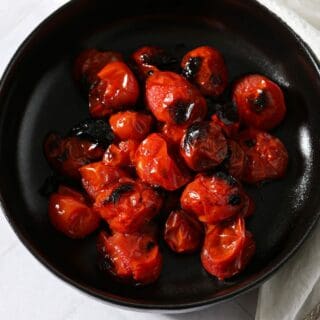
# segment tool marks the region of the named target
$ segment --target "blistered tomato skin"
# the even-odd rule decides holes
[[[146,104],[149,109],[154,115],[158,121],[164,122],[175,125],[189,125],[195,122],[203,120],[207,112],[207,106],[205,100],[197,89],[181,76],[173,72],[166,72],[157,72],[148,78],[146,82],[146,96],[145,98]]]
[[[263,130],[270,130],[277,126],[283,119],[286,113],[286,106],[283,93],[280,87],[275,83],[266,77],[256,74],[246,76],[239,80],[235,85],[233,91],[233,101],[237,106],[241,120],[241,122],[248,126]]]
[[[164,189],[172,191],[178,189],[184,185],[190,180],[190,176],[187,170],[184,169],[182,165],[177,162],[170,153],[170,147],[166,140],[160,134],[154,133],[150,135],[142,142],[137,150],[135,160],[137,173],[141,180],[151,185],[164,187]]]
[[[228,155],[225,161],[224,162],[224,166],[228,171],[230,175],[241,180],[242,178],[246,163],[246,155],[243,149],[242,148],[236,141],[229,139],[228,142]]]
[[[193,216],[187,213],[182,210],[177,210],[171,212],[166,222],[165,227],[164,234],[164,238],[169,247],[175,252],[180,253],[191,253],[197,251],[201,247],[203,235],[203,227],[201,223]]]
[[[67,187],[60,187],[57,193],[53,193],[50,197],[49,202],[49,217],[52,224],[56,229],[71,238],[77,239],[86,237],[98,228],[100,221],[100,217],[93,209],[89,207],[83,195]]]
[[[239,217],[239,218],[223,223],[215,225],[208,229],[201,254],[201,261],[203,266],[207,272],[221,280],[229,278],[241,272],[246,266],[251,259],[255,251],[255,245],[251,233],[245,230],[243,218]]]
[[[254,184],[262,181],[282,178],[285,174],[288,163],[288,154],[286,148],[279,139],[265,132],[253,129],[247,129],[240,133],[238,140],[240,145],[246,154],[246,159],[244,171],[242,178],[245,182]]]
[[[240,185],[233,177],[229,176],[221,172],[215,173],[217,174],[207,176],[203,174],[197,175],[195,179],[186,186],[181,196],[181,206],[183,209],[196,215],[200,221],[209,224],[214,224],[237,215],[243,210],[245,204],[244,200],[245,200],[244,192]]]
[[[158,193],[149,186],[140,181],[135,181],[131,179],[124,179],[120,182],[113,185],[99,192],[95,202],[94,207],[104,220],[106,220],[113,231],[125,233],[131,233],[140,231],[143,226],[149,222],[152,218],[158,214],[162,204],[162,199]]]
[[[120,110],[127,109],[136,105],[139,95],[139,85],[133,73],[125,63],[121,62],[111,62],[104,67],[98,74],[98,80],[91,86],[89,94],[89,107],[90,115],[94,118],[101,118]]]
[[[75,61],[74,68],[74,76],[75,80],[86,88],[90,87],[98,78],[97,74],[98,74],[100,70],[110,62],[118,61],[122,61],[123,59],[121,54],[113,51],[99,51],[95,49],[86,49],[80,53]]]
[[[203,46],[192,50],[187,53],[183,58],[181,64],[183,75],[189,80],[197,85],[203,95],[212,97],[216,97],[222,94],[225,89],[227,85],[228,79],[228,75],[227,68],[225,64],[224,60],[220,52],[216,49],[212,47],[207,46]]]
[[[107,165],[101,161],[86,165],[80,168],[80,173],[82,178],[81,180],[84,188],[90,197],[94,200],[99,192],[103,189],[116,182],[121,181],[121,178],[126,178],[127,174],[119,168],[112,167]]]
[[[122,140],[126,140],[131,139],[139,141],[143,140],[148,134],[150,131],[153,119],[151,115],[145,114],[140,112],[128,111],[119,112],[111,116],[109,120],[110,125],[114,133],[118,139]]]
[[[79,168],[89,163],[96,161],[101,160],[104,151],[98,144],[82,139],[75,137],[71,137],[63,138],[57,134],[51,133],[53,134],[48,135],[45,141],[44,145],[44,149],[45,155],[50,165],[59,173],[65,176],[69,177],[73,179],[80,179]]]
[[[228,150],[227,141],[219,126],[218,126],[212,122],[199,122],[190,126],[186,131],[181,141],[180,148],[180,152],[189,168],[195,171],[202,171],[211,169],[222,163],[222,161],[226,158]]]
[[[162,267],[162,257],[158,246],[153,237],[147,234],[127,234],[115,233],[111,236],[103,231],[99,234],[97,242],[97,249],[100,256],[100,265],[103,270],[122,280],[130,282],[136,285],[144,285],[155,282],[159,278]]]

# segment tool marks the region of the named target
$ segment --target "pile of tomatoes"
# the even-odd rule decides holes
[[[97,248],[103,270],[119,279],[136,284],[147,284],[155,281],[161,273],[162,257],[158,244],[159,236],[163,237],[169,248],[180,255],[200,251],[201,262],[206,271],[221,280],[232,277],[242,271],[254,255],[255,247],[253,236],[246,228],[246,219],[253,214],[256,206],[240,182],[256,184],[262,181],[281,178],[285,174],[289,155],[279,139],[267,132],[280,124],[286,114],[286,107],[282,91],[278,85],[266,77],[258,74],[248,75],[238,79],[229,85],[227,68],[222,54],[211,46],[202,46],[187,52],[179,64],[178,60],[161,48],[155,47],[142,47],[135,51],[127,62],[121,54],[117,52],[88,49],[80,53],[75,62],[73,77],[88,96],[90,118],[77,125],[64,137],[52,133],[47,136],[44,145],[46,158],[56,173],[72,181],[76,188],[62,184],[49,197],[49,217],[54,227],[68,237],[76,239],[85,237],[97,230],[102,221],[106,222],[98,235]],[[166,219],[165,225],[161,225],[157,216]]]

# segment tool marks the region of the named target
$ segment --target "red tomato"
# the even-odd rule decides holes
[[[163,136],[166,140],[167,142],[173,145],[180,145],[181,140],[187,129],[187,126],[172,125],[168,124],[164,124],[161,128],[160,131]]]
[[[83,195],[67,187],[60,187],[58,193],[54,193],[50,196],[49,205],[49,217],[51,222],[56,229],[71,238],[77,239],[78,238],[83,238],[97,229],[99,225],[100,219],[99,215],[91,208],[87,204]]]
[[[187,53],[183,58],[181,64],[183,75],[188,79],[196,84],[199,88],[202,94],[207,96],[216,97],[222,94],[225,89],[227,85],[228,77],[227,69],[223,58],[220,52],[216,49],[212,47],[207,46],[203,46],[192,50]]]
[[[231,140],[228,140],[228,156],[224,164],[230,175],[239,179],[241,179],[245,168],[246,160],[246,156],[244,151],[238,143],[233,140],[229,139]]]
[[[203,121],[205,122],[199,122],[192,125],[187,129],[181,141],[180,152],[189,168],[196,171],[202,171],[214,168],[221,163],[226,158],[228,150],[227,141],[220,128],[212,122]]]
[[[201,245],[203,236],[203,226],[196,218],[182,210],[178,210],[176,211],[172,211],[167,220],[165,226],[164,234],[164,238],[169,247],[174,251],[178,253],[190,253],[195,251],[199,249]]]
[[[139,142],[135,140],[129,140],[125,141],[122,141],[117,144],[111,144],[107,149],[104,155],[103,160],[104,163],[110,166],[117,167],[121,167],[125,168],[128,167],[132,167],[134,163],[136,150],[137,150],[139,146]]]
[[[178,164],[170,153],[169,146],[165,139],[160,134],[154,133],[146,138],[140,145],[136,153],[136,171],[141,180],[152,185],[160,186],[167,190],[173,191],[183,186],[190,180],[190,176],[187,171],[184,170],[182,166]]]
[[[251,233],[245,230],[243,218],[237,218],[237,219],[216,225],[209,229],[205,237],[204,245],[201,254],[201,259],[203,267],[205,268],[207,272],[221,280],[232,277],[242,271],[251,259],[255,251],[255,245]]]
[[[146,80],[146,104],[157,119],[157,120],[171,124],[178,125],[189,125],[195,122],[200,121],[205,117],[207,111],[206,100],[201,96],[200,92],[181,76],[173,72],[156,72]]]
[[[242,215],[244,218],[248,218],[253,215],[253,214],[255,210],[255,204],[253,200],[249,195],[245,193],[244,196],[245,200],[244,202],[245,204],[242,213]]]
[[[253,129],[248,129],[240,133],[239,138],[239,142],[246,155],[246,159],[244,171],[242,178],[245,181],[249,183],[256,183],[265,180],[282,178],[285,174],[288,162],[288,154],[286,149],[279,139],[265,132]]]
[[[80,53],[75,61],[74,68],[74,77],[79,83],[83,83],[89,86],[99,79],[97,75],[102,68],[111,62],[118,61],[122,61],[123,59],[121,54],[116,52],[111,51],[107,51],[103,52],[95,49],[86,49]]]
[[[82,179],[82,184],[84,188],[91,198],[95,199],[99,191],[107,187],[116,182],[118,182],[124,177],[126,178],[127,176],[125,172],[118,168],[111,167],[101,161],[89,164],[80,168],[80,172]]]
[[[151,236],[144,234],[126,234],[116,233],[109,237],[105,232],[101,232],[98,238],[97,245],[97,249],[103,261],[104,269],[118,278],[129,281],[133,281],[137,284],[147,284],[156,281],[160,275],[162,267],[162,257],[158,246]]]
[[[239,80],[234,87],[233,92],[233,102],[237,105],[241,120],[245,125],[257,128],[263,130],[270,130],[279,124],[284,118],[286,111],[284,96],[280,87],[276,83],[265,77],[257,74],[255,75],[248,75]]]
[[[98,74],[99,80],[94,83],[89,92],[89,110],[92,117],[97,118],[104,117],[122,109],[126,109],[134,106],[138,100],[139,94],[139,88],[138,83],[133,73],[125,63],[121,62],[111,62],[104,67]]]
[[[101,159],[104,152],[102,148],[96,143],[91,142],[86,140],[75,137],[71,137],[63,138],[56,134],[49,134],[45,141],[44,146],[45,155],[49,163],[55,170],[61,174],[69,177],[75,179],[80,179],[79,168],[91,162],[97,161]]]
[[[153,217],[157,215],[162,205],[162,199],[157,192],[147,185],[139,181],[134,181],[131,179],[123,179],[120,183],[116,183],[106,189],[99,192],[95,200],[94,208],[98,211],[102,218],[106,220],[113,231],[127,233],[139,232],[143,226],[150,221]]]
[[[109,120],[110,125],[115,135],[121,140],[125,140],[132,139],[140,141],[146,137],[150,131],[152,123],[152,116],[138,112],[128,111],[123,112],[119,112],[111,116]]]
[[[185,187],[181,197],[181,207],[188,212],[194,213],[199,219],[201,221],[208,224],[214,224],[239,214],[242,210],[245,204],[244,192],[238,182],[232,177],[220,172],[219,172],[211,176],[207,176],[203,174],[197,175],[195,179]]]

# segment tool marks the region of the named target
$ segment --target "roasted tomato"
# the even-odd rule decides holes
[[[67,187],[60,187],[57,193],[53,193],[50,197],[49,204],[49,217],[51,222],[56,229],[71,238],[77,239],[78,238],[83,238],[97,229],[99,225],[100,219],[99,215],[91,208],[87,204],[84,196],[80,193]]]
[[[201,245],[203,236],[203,226],[196,218],[182,210],[178,210],[176,211],[172,211],[167,220],[165,226],[164,234],[164,238],[169,247],[175,252],[180,253],[190,253],[195,251],[199,249]]]
[[[229,174],[236,178],[241,179],[243,174],[246,162],[246,156],[244,151],[240,145],[236,142],[232,139],[228,140],[228,155],[226,159],[223,164],[224,164],[224,167],[228,170]]]
[[[194,213],[203,223],[214,224],[239,214],[243,210],[245,203],[245,197],[244,192],[240,185],[233,177],[229,176],[222,172],[209,176],[200,173],[192,182],[187,185],[182,194],[181,199],[181,207],[188,212]]]
[[[256,183],[265,180],[282,178],[285,174],[288,162],[288,154],[286,149],[279,139],[265,132],[253,129],[248,129],[240,133],[239,138],[239,142],[246,155],[246,159],[244,171],[242,178],[245,181],[249,183]]]
[[[194,87],[186,80],[181,76],[172,72],[156,72],[146,80],[146,105],[152,112],[157,119],[157,120],[171,124],[180,125],[189,125],[195,122],[200,121],[205,117],[207,110],[206,102],[198,90]]]
[[[181,141],[180,152],[189,168],[196,171],[202,171],[211,169],[220,164],[226,158],[228,151],[227,141],[219,126],[218,126],[212,122],[207,122],[199,122],[192,125],[187,129]]]
[[[158,193],[149,186],[139,181],[134,181],[130,179],[123,179],[122,182],[113,184],[112,186],[98,193],[94,206],[101,216],[103,218],[108,222],[111,229],[118,232],[129,233],[140,231],[143,226],[150,221],[153,217],[157,215],[162,205],[162,199]]]
[[[135,157],[136,150],[137,150],[139,146],[139,142],[135,140],[129,140],[125,141],[122,141],[117,144],[111,144],[107,149],[103,157],[103,162],[108,165],[110,166],[117,167],[131,167],[134,165]]]
[[[92,84],[98,79],[97,75],[102,68],[111,62],[118,61],[122,61],[122,55],[119,53],[111,51],[106,51],[102,52],[95,49],[86,49],[80,53],[75,61],[74,68],[74,74],[75,80],[83,85],[87,88]]]
[[[122,109],[126,109],[134,106],[138,100],[139,94],[139,88],[138,83],[133,73],[125,63],[121,62],[111,62],[104,67],[98,74],[98,80],[91,86],[89,94],[89,110],[92,117],[97,118],[101,118],[111,114]]]
[[[159,70],[170,70],[175,69],[177,61],[178,60],[164,50],[158,47],[150,46],[145,46],[135,51],[132,55],[132,59],[134,62],[139,74],[141,79],[144,80],[155,72]]]
[[[97,249],[100,256],[100,265],[103,270],[122,280],[132,282],[137,285],[142,285],[151,283],[157,280],[160,275],[162,267],[162,257],[158,246],[154,239],[150,235],[144,234],[126,234],[116,233],[110,236],[105,232],[101,232],[98,238],[97,245]]]
[[[237,135],[240,127],[240,121],[237,109],[233,103],[229,104],[228,103],[224,104],[217,104],[215,105],[216,111],[216,113],[212,115],[211,120],[216,124],[221,127],[222,130],[227,137],[233,137]]]
[[[242,211],[242,215],[244,218],[248,218],[253,215],[253,214],[255,210],[255,204],[253,200],[248,194],[244,194],[244,199],[245,197],[244,203],[245,203],[244,207]]]
[[[245,230],[243,218],[239,217],[237,219],[212,226],[208,231],[205,237],[204,245],[201,254],[201,259],[203,267],[205,268],[207,272],[221,280],[232,277],[242,271],[251,259],[255,251],[255,244],[251,233]]]
[[[161,128],[160,132],[161,132],[164,137],[170,144],[177,145],[179,146],[182,138],[185,133],[187,129],[187,126],[164,124]]]
[[[233,95],[233,101],[236,105],[239,112],[241,121],[248,126],[263,130],[270,130],[279,124],[284,118],[286,111],[284,96],[280,87],[275,83],[266,77],[259,75],[248,75],[239,80],[234,86]]]
[[[174,160],[174,156],[170,152],[170,147],[164,138],[160,134],[154,133],[146,138],[140,145],[137,151],[135,160],[137,173],[141,180],[152,185],[160,186],[167,190],[173,191],[185,185],[190,179],[189,173],[179,163]]]
[[[128,178],[125,172],[118,168],[113,167],[105,164],[105,163],[101,161],[89,164],[80,168],[80,172],[82,179],[82,184],[84,188],[91,198],[95,199],[99,191],[106,188],[115,183],[121,181],[121,178]]]
[[[182,71],[183,75],[189,80],[196,84],[199,88],[202,94],[207,96],[216,97],[222,94],[225,89],[227,85],[228,77],[227,69],[223,58],[220,52],[216,49],[212,47],[206,46],[202,46],[188,52],[183,58],[181,63]]]
[[[139,141],[143,140],[147,136],[150,131],[152,123],[152,116],[150,115],[139,112],[126,111],[124,112],[119,112],[111,116],[109,120],[110,125],[114,133],[120,140],[124,140],[133,139]]]
[[[75,179],[79,179],[80,177],[79,168],[91,162],[101,160],[104,152],[102,148],[96,143],[93,143],[89,141],[75,137],[71,137],[63,138],[57,134],[51,133],[46,139],[44,145],[44,149],[45,155],[49,163],[55,170],[61,174],[69,177]]]

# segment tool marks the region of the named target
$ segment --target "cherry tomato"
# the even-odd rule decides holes
[[[69,177],[75,179],[80,179],[79,168],[91,162],[101,160],[104,152],[102,148],[96,143],[93,143],[89,141],[75,137],[71,137],[63,138],[61,136],[51,133],[46,139],[44,145],[44,149],[45,155],[49,163],[55,170],[61,174]]]
[[[233,177],[229,176],[222,172],[215,173],[217,174],[207,176],[203,174],[197,175],[195,179],[185,187],[181,197],[181,207],[187,211],[195,214],[199,219],[201,221],[208,224],[214,224],[239,214],[242,210],[245,204],[244,192],[240,185]]]
[[[168,124],[165,123],[161,128],[160,131],[163,136],[166,140],[167,142],[173,145],[180,145],[181,140],[187,129],[187,126],[172,125]]]
[[[126,109],[134,106],[138,100],[139,94],[139,88],[138,83],[133,73],[125,63],[121,62],[111,62],[104,67],[98,74],[99,80],[94,83],[89,92],[89,110],[92,117],[97,118],[104,117],[122,109]]]
[[[236,178],[241,179],[245,168],[246,160],[246,156],[244,151],[238,143],[233,140],[229,139],[231,140],[228,140],[228,154],[227,158],[224,163],[224,167],[228,170],[229,174]]]
[[[165,139],[160,134],[154,133],[150,135],[142,142],[137,150],[135,160],[137,173],[141,180],[152,185],[160,186],[167,190],[173,191],[185,185],[190,179],[189,173],[179,163],[175,161],[173,157],[170,153],[169,146]]]
[[[228,77],[227,69],[223,58],[220,52],[216,49],[212,47],[207,46],[203,46],[194,49],[188,52],[183,58],[181,63],[182,71],[183,75],[189,80],[196,84],[199,88],[202,94],[207,96],[216,97],[222,94],[225,89],[227,85]]]
[[[237,105],[241,120],[245,125],[257,128],[263,130],[269,130],[277,126],[284,118],[286,111],[284,96],[280,87],[275,83],[266,77],[257,74],[245,76],[235,84],[233,91],[233,102]]]
[[[160,275],[162,267],[162,257],[158,245],[152,237],[146,234],[126,234],[116,233],[109,237],[106,232],[100,232],[97,243],[97,249],[101,259],[103,260],[103,269],[121,280],[132,281],[136,284],[148,284],[157,280]]]
[[[192,125],[187,129],[181,141],[180,152],[189,168],[196,171],[202,171],[211,169],[220,164],[226,158],[228,150],[227,141],[220,128],[220,127],[213,123],[214,122],[199,122]]]
[[[97,229],[99,225],[100,219],[99,215],[91,208],[87,204],[83,195],[67,187],[60,187],[57,193],[53,193],[50,197],[49,202],[49,217],[52,224],[56,229],[71,238],[77,239],[78,238],[83,238]]]
[[[253,214],[255,210],[255,204],[253,200],[249,195],[245,193],[244,196],[245,200],[244,201],[245,204],[243,210],[242,209],[242,214],[243,218],[248,218],[253,215]]]
[[[203,267],[205,268],[207,272],[221,280],[232,277],[242,271],[251,259],[255,251],[255,245],[252,234],[245,230],[244,219],[240,217],[236,219],[216,225],[209,229],[205,237],[204,245],[201,254],[201,259]]]
[[[157,119],[157,120],[171,124],[178,125],[189,125],[195,122],[200,121],[205,117],[207,111],[206,100],[201,96],[200,92],[181,76],[173,72],[156,72],[146,80],[146,104]]]
[[[147,136],[150,131],[152,123],[152,116],[138,112],[128,111],[123,112],[119,112],[111,116],[109,120],[110,125],[114,133],[120,140],[124,140],[133,139],[139,141],[143,140]]]
[[[107,149],[104,155],[103,160],[104,163],[110,166],[117,167],[123,167],[121,168],[131,167],[134,165],[135,157],[136,150],[137,150],[139,146],[139,142],[135,140],[129,140],[125,141],[122,141],[117,144],[111,144]]]
[[[203,233],[203,229],[202,225],[196,218],[182,210],[178,210],[176,211],[172,211],[167,220],[165,225],[164,238],[169,247],[174,251],[178,253],[190,253],[195,251],[199,249],[201,245],[202,241]]]
[[[123,59],[121,54],[116,52],[110,51],[99,51],[95,49],[86,49],[80,53],[75,61],[74,68],[74,76],[76,81],[85,85],[85,87],[89,87],[92,84],[99,79],[97,75],[102,68],[111,62],[118,61],[122,61]]]
[[[106,189],[99,192],[96,198],[94,206],[101,216],[101,217],[107,221],[111,229],[118,232],[129,233],[140,231],[143,226],[150,221],[153,217],[157,215],[162,205],[162,199],[158,193],[149,186],[139,181],[135,181],[131,179],[124,179],[120,182],[114,184]]]
[[[246,155],[246,159],[244,171],[242,178],[245,182],[252,183],[256,183],[265,180],[282,178],[285,174],[288,162],[288,154],[286,149],[279,139],[265,132],[253,129],[248,129],[240,133],[239,138],[239,142]]]
[[[82,184],[84,188],[91,198],[95,199],[99,191],[107,187],[116,182],[120,182],[122,177],[126,178],[127,176],[125,172],[118,168],[111,167],[101,161],[89,164],[80,168],[80,172],[82,179]]]

